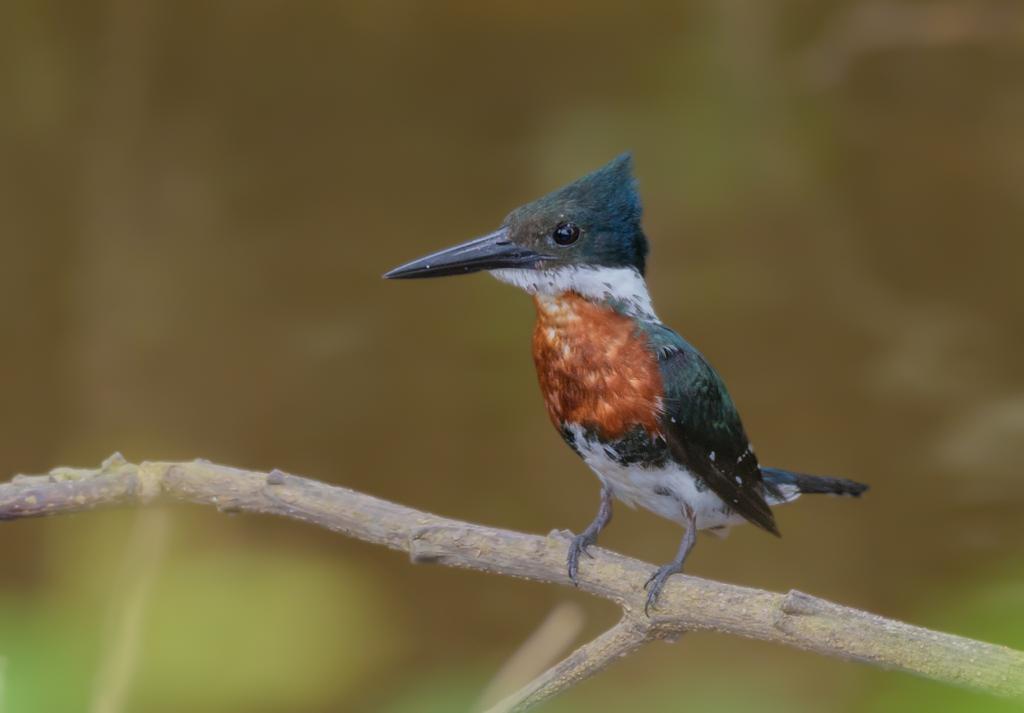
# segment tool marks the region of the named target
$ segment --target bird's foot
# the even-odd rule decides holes
[[[567,559],[567,563],[568,575],[574,586],[578,586],[578,572],[580,556],[584,554],[588,557],[593,558],[587,550],[596,541],[596,537],[592,534],[588,532],[574,536],[569,545]]]
[[[682,571],[682,563],[678,562],[672,562],[657,569],[645,583],[644,588],[648,593],[645,605],[645,615],[650,616],[649,611],[651,607],[655,607],[659,596],[662,590],[669,577]]]

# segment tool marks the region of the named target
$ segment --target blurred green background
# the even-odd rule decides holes
[[[202,458],[256,469],[283,468],[461,519],[532,532],[583,527],[597,507],[597,482],[549,427],[528,354],[533,310],[526,297],[483,276],[426,283],[383,283],[379,274],[404,260],[495,228],[508,209],[573,179],[627,149],[634,151],[653,251],[648,278],[660,315],[702,349],[724,374],[764,463],[863,479],[874,487],[862,502],[809,498],[778,511],[783,540],[741,527],[726,541],[703,537],[688,566],[698,575],[775,590],[793,588],[942,630],[1024,648],[1024,478],[1024,241],[1024,8],[1018,3],[709,0],[647,4],[316,1],[5,0],[0,6],[0,317],[5,343],[0,352],[0,473],[41,472],[59,464],[91,466],[117,449],[133,460]],[[4,713],[104,710],[97,697],[120,670],[126,712],[463,711],[557,602],[578,601],[589,638],[616,620],[615,608],[567,589],[410,564],[399,555],[295,523],[181,507],[150,514],[110,512],[3,525],[0,540],[0,628]],[[643,650],[549,706],[552,712],[1012,710],[1012,706],[914,679],[764,644],[699,633]],[[674,553],[680,530],[652,515],[620,508],[603,544],[658,563]],[[117,652],[120,626],[136,644]]]

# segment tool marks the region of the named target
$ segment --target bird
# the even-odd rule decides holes
[[[581,559],[612,519],[613,501],[640,507],[682,525],[684,532],[674,560],[656,569],[646,582],[645,613],[649,616],[670,576],[681,572],[701,530],[724,536],[732,526],[747,521],[775,536],[781,536],[771,507],[791,502],[803,494],[861,495],[869,486],[843,478],[819,476],[760,465],[726,385],[709,361],[692,345],[657,318],[644,276],[649,247],[641,222],[642,207],[630,153],[625,153],[598,169],[546,195],[511,211],[494,232],[414,260],[384,273],[386,279],[433,278],[486,271],[501,282],[519,287],[533,297],[537,315],[532,340],[532,353],[547,414],[564,441],[596,475],[600,483],[600,505],[594,520],[570,541],[566,558],[567,576],[577,587]]]

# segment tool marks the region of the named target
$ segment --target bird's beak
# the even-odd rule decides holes
[[[395,268],[384,274],[385,279],[406,279],[436,277],[464,274],[480,271],[507,268],[534,268],[549,257],[518,245],[510,240],[507,229],[503,228],[493,233],[431,254]]]

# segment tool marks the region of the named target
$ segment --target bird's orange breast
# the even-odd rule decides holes
[[[557,297],[535,296],[538,316],[533,337],[533,353],[541,388],[549,415],[557,428],[566,423],[577,423],[595,431],[603,440],[614,440],[640,425],[652,435],[658,432],[663,386],[659,367],[645,335],[639,331],[632,319],[609,308],[593,303],[574,293],[566,293]]]

